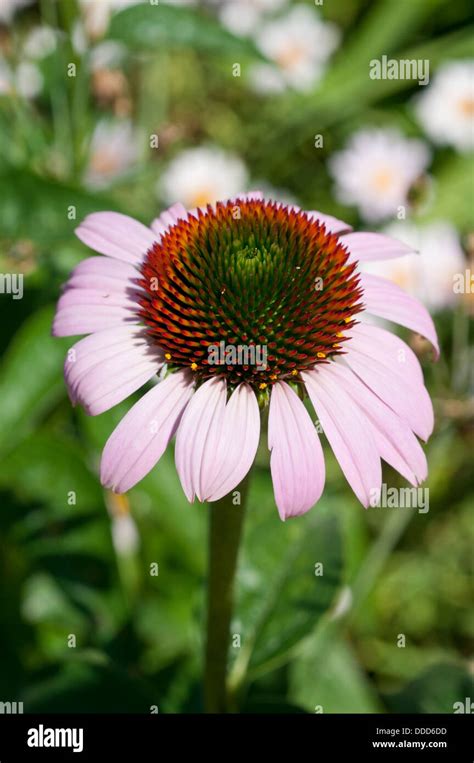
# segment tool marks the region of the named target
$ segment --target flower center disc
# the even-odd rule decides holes
[[[362,309],[360,288],[354,264],[347,265],[348,253],[336,235],[328,233],[323,224],[311,219],[303,212],[292,210],[277,203],[257,200],[238,200],[217,204],[179,221],[149,250],[142,266],[140,284],[146,292],[140,303],[140,315],[152,339],[164,350],[171,367],[188,367],[201,379],[224,374],[231,387],[245,380],[256,389],[262,389],[280,379],[291,378],[342,351],[343,331],[351,325],[353,316]]]

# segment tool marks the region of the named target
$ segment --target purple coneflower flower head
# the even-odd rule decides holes
[[[60,299],[52,330],[56,336],[88,334],[69,351],[64,370],[71,399],[93,416],[108,410],[153,379],[156,383],[126,414],[106,443],[101,462],[101,483],[119,494],[131,489],[156,465],[172,438],[176,436],[175,463],[187,499],[214,502],[235,489],[249,471],[259,445],[261,412],[268,407],[268,447],[276,503],[282,519],[304,513],[319,500],[325,483],[325,462],[317,429],[303,400],[313,406],[324,433],[353,491],[365,507],[381,485],[381,458],[416,486],[427,477],[426,458],[417,438],[428,439],[433,427],[433,412],[418,360],[408,345],[391,332],[367,322],[368,313],[399,324],[425,336],[438,352],[436,333],[427,309],[393,283],[359,270],[359,263],[404,256],[410,248],[384,234],[353,232],[346,223],[319,212],[308,212],[267,200],[256,192],[189,212],[178,202],[147,227],[124,215],[105,211],[87,216],[77,229],[78,238],[101,255],[84,260],[75,268]]]

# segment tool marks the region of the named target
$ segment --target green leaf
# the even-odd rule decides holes
[[[181,570],[190,570],[194,576],[204,575],[206,567],[206,540],[208,517],[208,507],[198,503],[190,504],[183,492],[176,469],[173,450],[171,445],[146,478],[131,491],[131,502],[137,509],[141,507],[150,527],[156,527],[159,536],[164,539],[159,544],[163,546],[161,553],[171,557],[170,549],[165,548],[172,543],[172,555]],[[143,542],[145,549],[157,546],[156,539],[144,538]]]
[[[339,713],[368,713],[381,712],[382,709],[370,684],[350,646],[343,639],[338,631],[338,624],[332,622],[314,637],[307,642],[301,654],[296,657],[290,668],[290,680],[289,696],[292,701],[310,712]],[[320,669],[324,664],[324,670]]]
[[[417,84],[411,79],[388,79],[372,80],[369,75],[369,62],[373,55],[366,52],[365,58],[347,66],[345,56],[340,58],[328,72],[311,98],[296,93],[287,101],[288,117],[280,123],[277,123],[264,144],[257,142],[260,151],[268,150],[267,162],[274,154],[275,143],[281,141],[282,134],[292,133],[294,146],[308,139],[308,124],[316,123],[319,131],[347,122],[360,114],[365,120],[368,108],[384,99],[414,88]],[[472,41],[473,27],[450,33],[398,52],[395,57],[399,59],[429,59],[431,73],[448,58],[453,59],[472,57]],[[255,129],[260,129],[258,124]]]
[[[179,8],[161,4],[151,6],[144,4],[125,9],[113,17],[109,28],[108,37],[121,42],[139,51],[181,47],[188,47],[222,55],[244,55],[263,58],[251,40],[234,36],[231,32],[221,26],[213,17],[189,8]]]
[[[148,686],[130,671],[122,669],[113,663],[104,655],[71,649],[71,658],[54,666],[48,673],[39,677],[36,683],[33,678],[29,687],[24,690],[22,697],[29,712],[81,712],[102,713],[106,707],[107,712],[149,713],[151,705],[157,701],[152,686]]]
[[[150,595],[142,597],[133,623],[137,633],[144,645],[144,658],[148,666],[153,670],[161,669],[165,665],[186,654],[194,656],[200,645],[200,619],[196,617],[194,607],[189,606],[195,597],[193,579],[188,577],[187,585],[183,585],[172,578],[166,583],[173,595],[169,595],[164,591],[152,591]]]
[[[474,695],[474,682],[472,677],[462,665],[454,663],[445,663],[432,666],[412,681],[406,684],[399,692],[385,695],[385,700],[389,707],[390,711],[398,713],[438,713],[471,712],[470,707],[471,699]],[[466,704],[470,708],[466,711]],[[464,705],[464,710],[460,708]]]
[[[359,66],[368,68],[369,59],[396,51],[398,45],[405,43],[408,34],[412,34],[423,25],[427,18],[431,16],[435,10],[437,5],[442,6],[445,0],[414,0],[413,2],[395,3],[391,0],[379,0],[371,5],[369,11],[352,38],[341,51],[340,59],[332,69],[337,73],[343,70],[350,71]]]
[[[70,599],[63,591],[59,582],[50,575],[40,572],[27,579],[23,592],[22,613],[27,622],[34,623],[51,622],[64,632],[66,628],[73,629],[82,628],[84,623],[84,613],[74,606]]]
[[[40,177],[26,168],[0,165],[0,218],[2,222],[2,238],[21,239],[28,238],[42,245],[47,245],[49,249],[59,241],[74,240],[74,230],[85,215],[103,209],[117,210],[117,205],[105,197],[87,192],[73,186],[45,177]]]
[[[90,472],[85,465],[82,449],[73,441],[57,435],[43,432],[33,434],[21,443],[2,460],[0,467],[0,488],[10,488],[22,499],[37,503],[45,503],[48,507],[48,515],[45,520],[51,520],[52,516],[64,518],[95,511],[99,506],[105,511],[98,477]]]
[[[472,225],[472,202],[474,187],[474,156],[452,156],[441,169],[435,177],[435,200],[422,219],[447,219],[460,228],[467,231]]]
[[[109,564],[112,560],[112,547],[109,527],[102,516],[94,520],[89,519],[81,525],[68,527],[59,535],[41,538],[30,543],[29,548],[31,553],[39,557],[55,557],[76,555],[81,558],[88,557],[95,557],[99,560],[103,559]]]
[[[86,439],[88,451],[93,454],[98,460],[106,442],[112,433],[112,432],[139,397],[134,395],[97,416],[90,416],[86,414],[82,407],[78,407],[77,412],[77,418],[82,437]]]
[[[238,593],[233,633],[242,633],[242,647],[236,658],[233,677],[238,685],[248,668],[253,675],[283,664],[290,658],[293,649],[313,630],[320,619],[329,609],[342,582],[343,566],[341,533],[337,516],[321,506],[294,522],[280,523],[275,509],[267,476],[259,475],[258,485],[252,484],[248,513],[249,518],[238,577]]]
[[[0,378],[0,419],[2,423],[0,430],[0,450],[11,449],[22,436],[33,428],[41,416],[66,394],[62,372],[66,349],[71,343],[70,339],[59,339],[51,337],[51,328],[54,311],[50,306],[32,315],[21,327],[12,340],[5,355]]]

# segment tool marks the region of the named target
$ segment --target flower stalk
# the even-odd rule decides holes
[[[238,553],[242,532],[248,488],[248,477],[240,485],[238,489],[219,500],[209,504],[209,551],[208,574],[207,635],[205,653],[204,704],[206,713],[224,713],[229,711],[229,702],[227,690],[227,667],[233,604],[234,580],[237,567]],[[239,493],[241,502],[233,503]]]

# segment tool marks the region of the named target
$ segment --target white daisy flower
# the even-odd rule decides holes
[[[41,92],[43,85],[43,78],[39,69],[34,63],[26,61],[19,64],[16,69],[12,69],[4,59],[0,56],[0,95],[6,95],[10,96],[16,93],[25,98],[34,98]]]
[[[90,52],[90,66],[92,71],[115,68],[119,67],[123,62],[127,54],[126,46],[118,42],[108,40],[95,45]]]
[[[276,94],[284,92],[287,88],[287,84],[279,69],[274,66],[269,64],[262,63],[260,64],[255,64],[250,68],[249,75],[250,83],[252,87],[257,93],[266,94]]]
[[[265,14],[280,10],[287,2],[287,0],[228,0],[219,5],[219,17],[223,25],[236,35],[248,35],[254,31],[257,25]]]
[[[23,47],[23,54],[30,59],[40,59],[45,58],[54,52],[56,45],[56,34],[54,28],[44,25],[33,27],[29,33],[25,40]]]
[[[0,95],[7,95],[11,94],[12,90],[12,74],[11,70],[9,66],[0,54]]]
[[[137,134],[130,120],[125,119],[115,121],[103,120],[98,123],[93,134],[90,146],[90,155],[88,167],[86,171],[85,180],[86,185],[90,187],[105,187],[127,173],[139,158],[139,142]]]
[[[102,37],[107,31],[112,14],[132,5],[140,4],[144,0],[79,0],[80,5],[86,29],[89,36],[94,39]]]
[[[23,61],[18,65],[14,74],[14,89],[22,96],[27,99],[34,98],[41,93],[43,86],[43,77],[38,67],[35,63],[28,61]]]
[[[438,71],[431,86],[418,98],[416,105],[417,116],[427,135],[437,144],[454,146],[458,151],[466,151],[474,149],[474,60],[466,60],[448,63]]]
[[[0,5],[0,22],[7,24],[10,23],[16,11],[30,4],[31,4],[32,0],[1,0]]]
[[[79,0],[87,32],[91,38],[96,39],[104,36],[107,31],[112,14],[133,5],[148,5],[150,0]],[[163,0],[163,4],[182,5],[190,5],[195,3],[195,0]]]
[[[236,197],[247,185],[248,175],[246,168],[241,159],[216,147],[211,146],[188,149],[184,151],[171,162],[162,177],[157,190],[162,197],[171,203],[179,200],[188,208],[199,207],[214,203],[219,199]]]
[[[256,39],[257,45],[264,55],[274,63],[274,73],[271,79],[267,67],[263,68],[259,64],[251,73],[251,79],[255,88],[262,92],[291,87],[302,91],[310,89],[321,77],[327,60],[338,44],[340,35],[338,29],[332,24],[322,20],[316,11],[308,6],[296,5],[284,16],[266,23],[257,34]]]
[[[34,98],[40,94],[43,88],[44,81],[42,73],[36,63],[36,59],[42,59],[52,53],[56,45],[56,36],[54,30],[47,26],[37,26],[31,30],[25,39],[22,49],[22,60],[16,67],[12,67],[4,58],[0,56],[0,94],[7,95],[17,94],[27,99]]]
[[[364,271],[387,279],[395,283],[413,296],[423,301],[432,312],[451,306],[456,302],[457,296],[453,290],[453,276],[464,271],[466,264],[457,231],[448,221],[441,221],[420,225],[404,221],[398,221],[388,226],[384,231],[387,235],[396,237],[419,254],[408,254],[395,260],[387,260],[365,263],[363,267]]]
[[[81,20],[75,22],[72,28],[70,37],[73,50],[80,55],[85,55],[89,48],[89,41],[84,24]]]
[[[420,140],[406,138],[396,129],[373,128],[362,130],[352,135],[346,148],[332,156],[329,161],[329,170],[336,182],[336,195],[341,202],[357,206],[362,217],[369,221],[380,220],[396,214],[400,207],[406,207],[408,192],[413,184],[425,170],[430,160],[430,153],[426,145]]]

